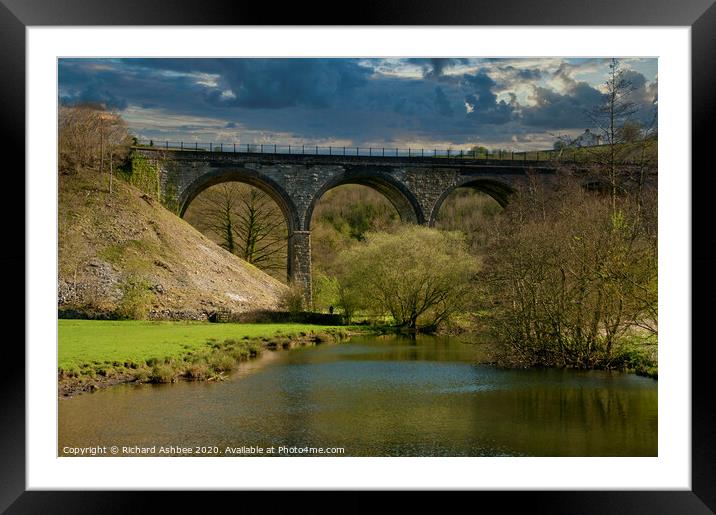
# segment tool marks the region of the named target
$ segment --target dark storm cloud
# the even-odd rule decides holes
[[[213,92],[206,97],[211,102],[217,102],[221,105],[241,107],[253,109],[258,108],[272,109],[299,106],[314,108],[323,108],[330,107],[353,89],[365,85],[370,75],[370,70],[358,65],[355,61],[314,59],[248,59],[228,63],[223,69],[221,75],[225,86],[234,94],[236,98],[222,99],[219,93]]]
[[[61,100],[72,102],[97,101],[103,98],[108,100],[108,107],[117,107],[124,110],[129,104],[142,106],[146,108],[160,108],[172,111],[196,100],[196,96],[200,93],[200,86],[196,85],[196,80],[187,75],[166,74],[166,69],[146,68],[137,64],[128,65],[122,62],[81,59],[61,59],[58,72]]]
[[[596,107],[604,104],[607,100],[607,95],[585,82],[578,81],[573,78],[571,69],[561,65],[553,75],[558,78],[566,85],[564,93],[542,87],[534,87],[533,100],[536,104],[522,109],[522,120],[525,125],[548,129],[553,129],[586,126],[590,125],[590,118],[586,113]],[[650,120],[654,112],[653,102],[655,98],[655,91],[642,74],[633,70],[625,70],[623,75],[624,87],[631,90],[624,100],[635,103],[635,113],[633,118],[645,123]]]
[[[124,109],[127,105],[126,98],[116,95],[110,79],[112,74],[102,69],[92,71],[95,73],[88,73],[85,68],[70,63],[66,63],[62,59],[58,71],[58,81],[61,86],[66,86],[74,88],[69,92],[65,88],[65,95],[60,91],[60,100],[64,102],[78,102],[99,103],[111,108]]]
[[[217,107],[241,107],[251,109],[276,109],[298,106],[313,108],[329,107],[352,89],[365,84],[371,72],[354,61],[338,59],[206,59],[125,59],[114,63],[110,70],[95,69],[96,61],[62,60],[60,66],[60,84],[68,93],[64,98],[78,101],[108,99],[119,107],[116,96],[110,95],[110,89],[118,92],[134,103],[174,107],[178,104],[200,103]],[[217,77],[217,87],[208,89],[200,74]]]
[[[649,83],[643,75],[633,70],[626,70],[623,75],[624,80],[633,90],[629,96],[629,100],[635,103],[638,109],[637,118],[641,121],[646,123],[653,115],[656,108],[657,96],[657,81]]]
[[[407,62],[421,67],[422,77],[399,72],[382,73],[403,67],[407,60],[379,67],[374,61],[351,59],[61,59],[59,63],[59,87],[61,101],[96,101],[123,110],[128,109],[135,116],[136,130],[143,134],[175,134],[179,137],[241,137],[244,142],[260,133],[262,138],[289,137],[305,140],[346,140],[357,146],[367,142],[418,141],[436,141],[462,143],[482,138],[530,142],[534,132],[558,128],[584,128],[583,110],[601,102],[602,94],[591,84],[574,79],[579,64],[557,66],[539,62],[517,63],[499,60],[472,62],[466,59],[412,59]],[[656,94],[656,82],[648,82],[641,73],[630,71],[628,77],[637,89],[633,92],[641,106],[652,102]],[[551,86],[548,80],[559,80],[563,87]],[[524,90],[532,90],[531,99],[524,98]],[[514,92],[516,87],[524,88],[520,97]],[[151,121],[163,117],[162,126]]]
[[[435,107],[438,113],[444,116],[452,116],[453,110],[447,97],[444,92],[442,88],[436,86],[435,91]]]
[[[588,121],[585,112],[595,106],[604,103],[605,95],[585,83],[576,83],[568,92],[563,94],[556,91],[541,87],[535,87],[533,95],[534,105],[522,109],[522,119],[525,124],[536,127],[552,129],[584,126]]]
[[[469,59],[459,58],[412,58],[407,61],[422,67],[423,73],[423,77],[427,79],[439,79],[444,77],[444,72],[445,70],[458,64],[466,64]]]
[[[465,75],[463,79],[463,86],[466,92],[465,101],[472,109],[468,116],[483,123],[492,124],[504,124],[511,120],[514,109],[511,105],[503,100],[498,101],[496,94],[492,91],[496,85],[495,81],[487,74],[485,70],[481,70],[472,75]]]

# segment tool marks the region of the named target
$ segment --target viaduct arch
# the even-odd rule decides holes
[[[359,156],[307,154],[274,154],[243,152],[216,152],[196,150],[169,150],[141,147],[134,150],[154,163],[159,171],[161,196],[164,204],[174,206],[181,217],[193,199],[208,187],[228,181],[244,182],[263,190],[275,201],[285,216],[288,229],[288,279],[301,285],[309,302],[312,298],[311,283],[311,218],[316,204],[328,190],[343,184],[361,184],[372,188],[383,194],[396,209],[403,221],[433,226],[441,206],[449,194],[458,187],[471,187],[488,194],[504,207],[514,191],[534,180],[550,183],[557,179],[558,163],[543,161],[472,159],[459,158]],[[573,172],[582,175],[581,180],[586,184],[594,184],[598,179],[593,170],[573,168]]]

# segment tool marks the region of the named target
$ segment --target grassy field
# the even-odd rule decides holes
[[[158,362],[167,362],[183,360],[190,354],[206,353],[219,342],[230,341],[260,343],[276,339],[285,340],[292,337],[323,333],[346,332],[347,328],[293,323],[281,324],[214,324],[203,322],[100,321],[88,320],[59,320],[58,367],[60,371],[79,371],[83,369],[101,370],[102,366],[132,368]]]

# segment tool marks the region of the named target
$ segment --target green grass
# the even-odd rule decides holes
[[[281,324],[212,324],[204,322],[105,321],[83,320],[59,320],[58,368],[62,370],[74,370],[89,365],[95,368],[104,364],[115,367],[133,363],[140,365],[152,361],[164,361],[184,358],[190,353],[210,349],[211,343],[228,339],[241,340],[252,340],[271,339],[278,336],[286,338],[299,335],[341,331],[345,332],[346,328],[293,323]]]

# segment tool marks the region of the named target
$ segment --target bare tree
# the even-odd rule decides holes
[[[287,230],[283,214],[273,200],[264,192],[248,185],[237,183],[224,183],[208,189],[196,198],[187,211],[185,218],[201,231],[206,233],[225,249],[263,270],[278,272],[284,270],[286,265]]]
[[[617,197],[618,216],[614,215],[611,200],[585,191],[577,181],[565,176],[557,188],[544,190],[524,189],[517,192],[507,210],[489,226],[489,242],[485,249],[485,266],[478,283],[487,307],[492,307],[493,328],[507,360],[516,364],[532,364],[586,367],[615,365],[620,360],[628,360],[630,337],[648,342],[657,337],[658,282],[656,218],[656,192],[650,189],[645,197],[645,209],[640,213],[630,193]],[[545,201],[551,209],[544,211]]]
[[[587,111],[586,115],[602,134],[602,138],[609,151],[605,155],[599,154],[600,165],[606,168],[612,201],[612,208],[616,211],[616,198],[618,190],[618,183],[619,145],[626,142],[625,137],[627,133],[623,129],[628,123],[633,115],[638,112],[638,106],[630,100],[631,94],[635,89],[631,81],[625,78],[624,70],[618,59],[612,58],[609,67],[609,75],[604,84],[605,90],[605,102]]]
[[[76,173],[81,170],[90,169],[103,172],[108,158],[119,161],[125,159],[131,144],[131,139],[126,124],[117,111],[109,110],[98,104],[78,104],[74,105],[61,105],[59,109],[58,124],[58,136],[59,166],[61,173]]]
[[[285,267],[285,261],[276,259],[285,255],[286,245],[286,237],[285,222],[282,214],[273,201],[263,192],[255,188],[248,188],[249,192],[244,191],[239,196],[238,223],[236,231],[240,239],[240,246],[245,260],[264,270],[273,270]]]

